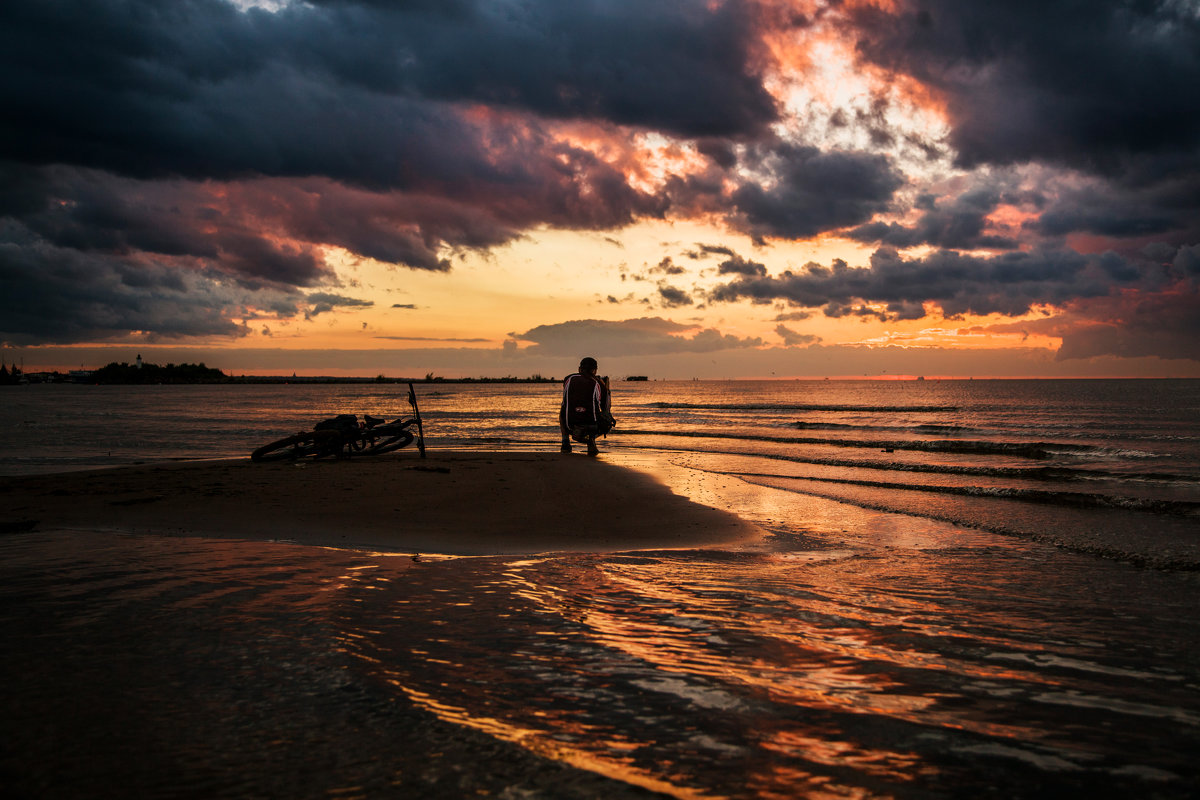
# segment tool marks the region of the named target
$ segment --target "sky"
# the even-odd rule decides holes
[[[955,0],[116,0],[4,0],[0,23],[0,357],[29,371],[92,368],[114,361],[202,362],[235,375],[564,376],[587,354],[599,359],[602,373],[670,379],[833,377],[1200,377],[1200,0],[1052,0],[967,3]]]

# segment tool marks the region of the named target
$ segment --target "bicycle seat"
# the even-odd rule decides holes
[[[378,418],[370,416],[371,415],[364,414],[364,418],[366,427],[370,428],[382,423],[385,422],[385,418]]]

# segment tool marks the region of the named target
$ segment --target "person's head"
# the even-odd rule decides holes
[[[584,357],[581,361],[579,367],[579,372],[582,374],[594,374],[598,369],[598,362],[593,357]]]

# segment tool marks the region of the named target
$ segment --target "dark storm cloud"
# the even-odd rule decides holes
[[[1062,311],[1042,319],[992,325],[982,329],[988,332],[1034,334],[1061,338],[1062,344],[1056,355],[1058,360],[1085,359],[1111,355],[1130,358],[1153,356],[1166,359],[1184,359],[1200,361],[1200,292],[1196,291],[1196,284],[1184,280],[1162,291],[1120,294],[1068,303]]]
[[[150,333],[155,339],[211,335],[241,337],[247,330],[228,319],[242,308],[249,295],[200,276],[150,261],[135,264],[112,256],[85,253],[22,240],[19,233],[0,240],[0,340],[18,344],[42,342],[71,343]],[[297,297],[271,292],[256,296],[256,305],[295,313]],[[0,233],[11,233],[0,223]]]
[[[1109,355],[1126,357],[1157,356],[1161,358],[1200,360],[1200,293],[1194,292],[1180,294],[1164,293],[1145,296],[1121,303],[1085,309],[1091,319],[1063,330],[1061,347],[1056,356],[1061,360]]]
[[[924,318],[931,304],[946,316],[997,314],[1019,316],[1045,305],[1065,309],[1042,321],[995,325],[990,330],[1011,332],[1019,330],[1062,338],[1058,359],[1088,358],[1105,355],[1128,357],[1154,356],[1200,361],[1200,246],[1174,247],[1162,243],[1148,248],[1142,258],[1132,259],[1110,252],[1091,256],[1064,249],[1044,249],[982,257],[941,250],[922,258],[904,259],[893,249],[876,250],[869,267],[854,268],[837,259],[830,268],[811,263],[798,273],[788,271],[774,277],[748,275],[716,288],[709,297],[715,301],[749,300],[760,303],[783,301],[796,307],[821,308],[828,317],[869,317],[887,321]]]
[[[1200,237],[1200,25],[1200,13],[1190,0],[1099,0],[1092,2],[961,3],[954,0],[907,0],[893,12],[863,4],[845,12],[856,33],[859,57],[864,61],[913,78],[946,106],[950,128],[948,140],[961,167],[1034,163],[1071,169],[1100,178],[1091,185],[1053,199],[1027,230],[1043,236],[1082,234],[1143,241],[1152,236],[1175,245],[1195,244]],[[872,224],[854,231],[855,238],[901,247],[919,243],[950,247],[1003,247],[1007,242],[971,242],[970,217],[954,220],[939,230],[937,215],[929,215],[914,229]]]
[[[376,191],[348,186],[326,179],[239,181],[235,193],[247,203],[256,202],[251,215],[273,217],[288,236],[340,246],[381,261],[426,269],[446,269],[436,254],[439,247],[490,247],[516,237],[520,229],[540,222],[566,228],[609,228],[628,224],[639,216],[660,216],[665,202],[630,188],[619,171],[583,150],[554,142],[535,126],[499,121],[486,134],[504,138],[504,149],[484,153],[485,132],[479,128],[458,159],[448,150],[441,161],[455,164],[453,174],[438,178],[439,164],[426,160],[405,191]],[[54,218],[29,222],[55,242],[65,233],[81,237],[81,246],[88,247],[88,237],[123,236],[122,246],[212,256],[214,252],[197,244],[199,234],[186,228],[199,220],[181,218],[171,208],[196,202],[187,196],[214,192],[208,184],[184,181],[136,181],[97,171],[55,167],[35,168],[8,163],[0,171],[20,175],[21,185],[0,198],[1,210],[23,217],[50,213]],[[206,224],[229,225],[218,209],[208,208]],[[138,195],[151,191],[161,209],[139,201]],[[487,165],[473,172],[465,164],[474,158]],[[135,193],[132,204],[121,196]]]
[[[194,268],[229,277],[251,288],[312,286],[330,278],[316,248],[327,244],[388,263],[429,270],[448,270],[445,249],[485,249],[511,240],[532,225],[606,230],[665,212],[665,201],[630,188],[623,173],[585,150],[557,141],[538,119],[472,109],[462,103],[487,101],[520,110],[711,133],[754,130],[774,118],[773,105],[749,70],[748,30],[734,21],[736,2],[711,11],[701,3],[664,6],[624,3],[565,9],[557,4],[503,8],[489,3],[426,6],[352,3],[294,4],[273,15],[254,8],[245,14],[218,0],[42,3],[13,0],[0,7],[0,159],[5,159],[0,213],[46,245],[114,258],[131,277],[143,255],[195,259]],[[551,58],[576,64],[574,72],[557,74]],[[629,15],[646,26],[621,33]],[[722,115],[709,113],[714,98],[724,105]]]
[[[1200,283],[1200,245],[1181,247],[1172,259],[1172,265],[1177,275],[1181,277],[1191,279]]]
[[[1017,245],[1017,239],[987,234],[985,230],[988,215],[995,210],[1003,198],[1002,192],[990,187],[981,187],[963,194],[941,208],[933,197],[917,204],[925,207],[917,222],[910,227],[894,223],[873,222],[854,228],[846,233],[847,237],[861,242],[876,243],[901,249],[924,245],[950,249],[1014,249]]]
[[[649,317],[622,321],[578,320],[549,325],[541,325],[520,334],[510,334],[513,338],[535,343],[524,353],[578,358],[581,354],[590,353],[598,357],[682,353],[703,353],[729,349],[753,348],[763,344],[760,338],[741,338],[722,334],[714,329],[704,329],[687,336],[695,328],[658,317]]]
[[[913,76],[945,99],[952,127],[950,139],[963,165],[1050,160],[1087,169],[1118,170],[1130,155],[1195,151],[1200,138],[1200,18],[1193,3],[1174,0],[1117,0],[986,3],[965,3],[954,0],[910,0],[893,13],[865,4],[848,13],[859,33],[859,56],[879,66]]]
[[[1106,296],[1114,282],[1111,272],[1129,264],[1123,259],[1090,257],[1066,250],[1009,253],[987,258],[963,255],[952,251],[937,251],[923,258],[904,259],[893,249],[880,249],[872,256],[870,267],[852,267],[837,259],[830,268],[810,263],[801,273],[785,272],[775,277],[745,277],[715,288],[711,296],[717,302],[746,298],[758,302],[785,301],[798,307],[824,307],[828,316],[880,313],[862,307],[863,302],[886,305],[885,317],[909,319],[923,317],[922,303],[933,302],[947,315],[1002,313],[1012,315],[1025,314],[1033,305],[1062,303],[1076,298]],[[1131,286],[1144,275],[1143,269],[1130,266],[1134,277],[1126,283]]]
[[[485,176],[499,182],[519,161],[493,163],[487,144],[448,101],[506,106],[551,117],[594,119],[691,135],[749,133],[776,119],[773,102],[749,67],[751,33],[741,3],[652,3],[624,0],[579,5],[547,0],[517,4],[482,2],[429,7],[351,2],[295,3],[274,14],[255,9],[242,14],[221,0],[129,0],[125,2],[8,0],[0,13],[0,101],[7,111],[0,126],[0,147],[12,157],[35,163],[76,163],[139,176],[170,174],[228,178],[246,175],[321,175],[372,187],[406,188]]]
[[[7,237],[10,242],[42,243],[49,247],[73,250],[83,254],[103,255],[110,263],[132,273],[148,258],[193,259],[192,267],[229,276],[247,287],[312,285],[331,276],[311,247],[303,244],[284,244],[262,236],[263,230],[249,227],[212,203],[217,199],[204,188],[181,182],[143,182],[117,178],[107,173],[63,167],[34,168],[0,163],[0,178],[14,176],[18,184],[28,187],[19,201],[0,197],[0,217],[8,216]],[[10,239],[20,230],[24,235]]]
[[[732,194],[731,200],[748,232],[757,237],[806,238],[828,231],[865,222],[888,207],[894,193],[902,184],[902,176],[885,156],[861,152],[835,151],[822,152],[816,148],[774,143],[752,149],[746,167],[770,176],[769,189],[756,180],[743,182]]]
[[[1037,219],[1026,224],[1029,229],[1045,236],[1064,236],[1074,233],[1087,233],[1117,239],[1141,239],[1153,237],[1177,244],[1194,243],[1200,238],[1200,146],[1196,159],[1176,163],[1177,171],[1153,177],[1131,175],[1121,180],[1095,181],[1085,185],[1062,190],[1045,205]]]
[[[0,7],[0,338],[72,342],[149,331],[168,336],[244,334],[232,320],[262,311],[318,314],[347,306],[336,297],[304,300],[307,291],[336,283],[323,255],[328,248],[412,269],[447,271],[458,254],[510,243],[534,227],[611,231],[646,218],[722,219],[759,243],[835,232],[881,246],[868,268],[816,266],[775,276],[721,244],[699,245],[683,257],[721,260],[716,300],[783,301],[832,315],[914,319],[935,307],[948,313],[1019,313],[1041,303],[1073,308],[1081,320],[1064,335],[1065,353],[1135,352],[1153,342],[1136,327],[1155,318],[1190,333],[1200,226],[1200,14],[1184,0],[975,4],[936,0],[901,0],[895,13],[871,4],[828,4],[822,18],[856,36],[861,61],[914,78],[947,109],[950,145],[961,166],[1006,165],[1041,184],[1018,198],[1004,169],[988,169],[914,202],[900,170],[913,135],[890,129],[891,97],[878,93],[830,121],[897,155],[819,148],[781,139],[778,110],[759,72],[772,58],[762,36],[811,22],[749,0],[598,0],[594,2],[459,0],[313,0],[242,12],[224,0],[6,0]],[[656,131],[695,147],[704,162],[654,192],[630,183],[637,131]],[[603,332],[674,347],[726,342],[718,333],[655,332],[630,324]],[[700,296],[663,284],[644,304],[689,305]],[[1161,298],[1155,312],[1103,302],[1128,291]],[[999,209],[1026,223],[1005,228],[990,220]],[[874,221],[878,214],[914,211],[903,223]],[[1118,254],[1075,254],[1071,246],[1117,249]],[[897,250],[931,247],[921,258],[902,258]],[[648,273],[678,274],[668,258]],[[1010,251],[988,259],[955,251]]]
[[[512,106],[554,117],[593,118],[668,131],[685,136],[721,136],[758,131],[777,117],[774,102],[750,67],[754,32],[745,4],[737,0],[716,4],[630,0],[583,3],[537,0],[518,4],[483,1],[405,8],[399,13],[387,9],[366,19],[367,25],[385,24],[388,43],[404,56],[393,61],[385,84],[410,86],[426,97]],[[379,81],[379,65],[357,57],[344,70],[350,80],[360,73]],[[338,48],[338,61],[353,48]],[[347,4],[322,2],[329,7]]]
[[[639,204],[634,192],[613,187],[612,170],[584,154],[578,156],[591,162],[581,180],[569,177],[554,184],[568,158],[564,153],[545,179],[529,178],[520,198],[489,195],[485,187],[472,199],[464,190],[463,199],[376,192],[342,185],[323,178],[248,180],[223,184],[182,180],[138,180],[96,170],[59,166],[36,167],[0,162],[0,218],[9,218],[8,231],[24,230],[28,241],[124,260],[127,271],[135,271],[146,256],[190,260],[193,268],[232,279],[249,288],[312,286],[333,278],[317,249],[325,244],[342,247],[356,255],[414,268],[445,271],[450,266],[441,249],[487,248],[515,238],[523,227],[545,218],[565,226],[575,223],[604,226],[628,221],[634,213],[625,200]]]

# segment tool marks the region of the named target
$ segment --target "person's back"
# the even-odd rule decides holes
[[[599,366],[594,358],[587,357],[580,362],[580,371],[564,378],[563,397],[559,418],[562,435],[562,452],[571,452],[570,438],[588,445],[588,454],[593,455],[598,453],[595,441],[597,436],[607,432],[611,426],[607,412],[607,389],[602,381],[595,376]]]
[[[576,373],[564,379],[564,402],[566,406],[568,427],[597,424],[601,403],[601,383],[595,378],[587,374]]]

